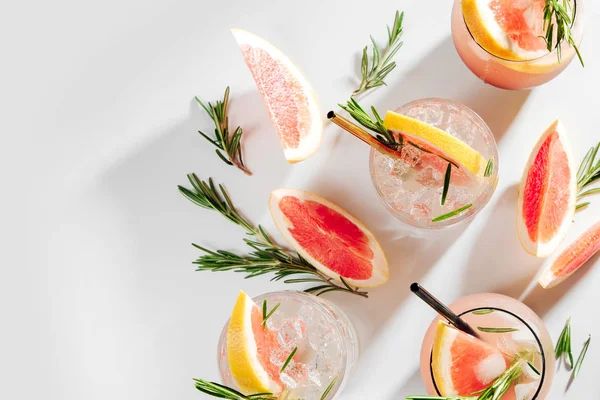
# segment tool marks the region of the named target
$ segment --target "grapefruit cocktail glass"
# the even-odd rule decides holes
[[[279,308],[267,319],[267,328],[277,333],[277,340],[281,348],[271,351],[270,360],[281,368],[291,351],[297,346],[297,350],[293,358],[280,374],[280,379],[289,398],[319,399],[331,383],[335,382],[325,399],[330,400],[336,398],[345,385],[356,363],[359,352],[358,336],[349,318],[333,303],[311,294],[293,291],[283,291],[264,294],[252,299],[259,307],[265,299],[271,308],[279,303]],[[218,346],[218,363],[222,382],[227,386],[240,390],[230,370],[227,353],[227,335],[228,321],[223,329]]]
[[[539,374],[528,366],[524,367],[521,376],[502,398],[502,400],[526,399],[535,400],[542,400],[546,398],[553,380],[555,360],[553,344],[550,335],[541,319],[529,308],[520,301],[500,294],[484,293],[462,297],[448,307],[479,333],[480,339],[498,349],[509,359],[518,355],[526,354],[531,355],[530,361]],[[435,379],[432,367],[432,351],[438,323],[443,320],[439,315],[432,323],[427,331],[422,344],[420,368],[422,378],[428,394],[440,396],[439,386]],[[498,331],[492,333],[488,327]],[[490,361],[487,366],[492,366]],[[474,370],[479,370],[473,365]]]
[[[477,42],[470,31],[464,19],[462,7],[462,0],[454,0],[451,25],[453,41],[459,55],[467,67],[484,82],[503,89],[528,89],[550,81],[558,75],[566,68],[576,55],[575,49],[564,40],[560,47],[560,62],[555,48],[553,52],[529,53],[531,58],[526,57],[522,60],[516,61],[503,58],[495,55]],[[583,0],[572,1],[575,12],[571,29],[573,39],[578,47],[581,42],[583,35]]]
[[[480,153],[485,160],[492,160],[490,175],[473,180],[462,179],[453,169],[451,177],[457,176],[458,179],[451,178],[446,201],[442,207],[441,200],[444,184],[447,161],[409,145],[402,146],[400,158],[394,159],[372,148],[370,156],[370,172],[372,181],[380,198],[392,214],[403,222],[419,228],[432,229],[439,229],[473,218],[487,203],[493,194],[497,184],[499,167],[497,146],[491,130],[476,113],[466,106],[446,99],[429,98],[414,101],[399,107],[396,112],[427,123],[456,137]],[[435,218],[455,211],[472,203],[469,208],[453,217],[434,222]]]

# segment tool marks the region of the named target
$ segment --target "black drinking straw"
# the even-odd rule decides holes
[[[416,282],[410,285],[410,290],[431,307],[439,314],[448,320],[454,326],[462,331],[475,337],[480,338],[477,332],[461,318],[450,310],[447,306],[442,303],[430,293],[422,287]]]

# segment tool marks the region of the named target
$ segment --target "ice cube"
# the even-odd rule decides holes
[[[424,186],[431,187],[438,187],[443,185],[443,178],[442,174],[431,166],[426,166],[417,173],[416,180]]]

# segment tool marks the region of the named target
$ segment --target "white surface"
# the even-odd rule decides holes
[[[194,272],[190,262],[198,253],[188,243],[241,250],[242,231],[217,215],[188,203],[175,189],[189,171],[225,183],[238,207],[252,220],[274,232],[267,210],[268,193],[276,187],[287,186],[311,190],[341,205],[370,226],[387,253],[393,271],[389,284],[371,292],[370,300],[333,295],[328,297],[346,310],[359,330],[363,357],[341,400],[394,399],[423,391],[418,374],[420,340],[434,314],[410,294],[407,286],[416,279],[446,302],[474,292],[495,291],[519,297],[541,262],[524,253],[517,241],[514,219],[515,189],[528,153],[541,131],[559,115],[570,132],[577,159],[597,140],[600,39],[599,24],[588,23],[582,50],[587,66],[584,70],[574,62],[557,80],[530,92],[508,92],[484,86],[461,64],[450,39],[450,1],[227,1],[100,1],[13,2],[3,8],[0,19],[2,96],[3,245],[1,360],[3,383],[0,397],[16,399],[204,399],[193,387],[191,377],[218,379],[215,357],[216,340],[241,287],[252,295],[290,287],[263,279],[244,280],[241,275]],[[242,27],[265,37],[289,55],[305,73],[319,95],[323,114],[345,100],[356,83],[359,51],[372,33],[381,41],[396,9],[406,10],[404,45],[397,58],[400,67],[389,76],[388,85],[362,100],[383,110],[429,95],[462,101],[483,116],[495,133],[500,148],[501,182],[491,203],[468,227],[425,239],[405,237],[401,227],[380,204],[368,176],[368,148],[332,126],[327,126],[325,144],[316,156],[296,166],[286,165],[264,109],[229,28]],[[559,371],[550,399],[599,399],[598,375],[600,367],[599,260],[596,256],[587,268],[553,291],[536,290],[526,301],[542,315],[555,339],[568,316],[573,316],[574,349],[578,352],[588,332],[595,336],[581,372],[567,394],[563,393],[569,374]],[[232,122],[245,127],[247,163],[256,175],[250,178],[223,164],[195,130],[210,130],[210,122],[193,101],[194,94],[211,101],[220,97],[226,85],[232,85]],[[599,217],[600,197],[595,197],[591,208],[576,216],[571,238]],[[588,22],[600,19],[598,2],[586,1]]]

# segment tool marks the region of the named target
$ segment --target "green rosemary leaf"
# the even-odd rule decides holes
[[[268,392],[255,394],[246,396],[238,391],[227,386],[201,379],[194,379],[196,389],[205,394],[222,399],[233,400],[277,400],[277,396]]]
[[[335,382],[336,384],[338,378],[337,377],[337,376],[333,378],[333,379],[327,387],[320,398],[320,400],[326,400],[328,395],[331,391],[335,385]]]
[[[488,177],[492,175],[493,169],[493,158],[490,158],[487,163],[486,167],[484,171],[484,177]]]
[[[441,201],[441,202],[442,207],[445,203],[449,188],[450,184],[451,174],[452,164],[448,162],[447,168],[445,174],[444,183]]]
[[[282,373],[291,361],[298,349],[298,347],[295,347],[289,355],[288,357],[282,366],[280,370],[280,373]]]
[[[541,375],[539,371],[531,362],[527,361],[528,366],[539,376]]]
[[[575,365],[573,369],[573,378],[575,378],[578,374],[584,359],[587,353],[591,340],[591,336],[590,334],[588,338],[586,341],[580,354],[579,355]]]
[[[561,332],[558,339],[557,343],[555,347],[555,356],[556,360],[560,360],[563,354],[566,354],[570,362],[570,366],[573,367],[573,358],[571,348],[571,332],[570,317],[566,322],[565,326]]]
[[[472,203],[470,203],[460,208],[446,214],[441,215],[433,219],[432,218],[432,222],[437,222],[451,218],[455,216],[472,207]]]
[[[600,188],[594,188],[580,193],[577,197],[578,199],[589,195],[600,193]]]
[[[495,310],[493,309],[487,309],[483,308],[485,309],[480,309],[472,311],[472,314],[479,315],[484,315],[489,314],[495,312]]]
[[[594,151],[593,147],[588,150],[588,151],[580,164],[576,177],[578,183],[581,181],[585,173],[589,171],[589,167],[593,161],[593,159],[592,155]]]
[[[547,49],[550,53],[554,49],[556,49],[558,61],[561,61],[562,48],[561,46],[563,42],[567,42],[575,51],[582,66],[585,66],[579,50],[572,35],[571,27],[575,16],[574,9],[571,5],[569,0],[565,0],[561,3],[557,0],[545,0],[545,6],[543,12],[543,26],[546,31],[544,36],[540,36],[545,40]]]
[[[518,331],[520,330],[517,328],[503,328],[483,327],[477,327],[478,330],[487,333],[506,333]]]
[[[270,312],[266,313],[266,299],[263,304],[263,312],[264,314],[262,323],[263,327],[266,327],[266,323],[267,321],[281,305],[282,304],[278,303],[272,308]]]
[[[576,211],[577,211],[588,206],[591,203],[589,202],[586,202],[578,204],[576,206]]]

